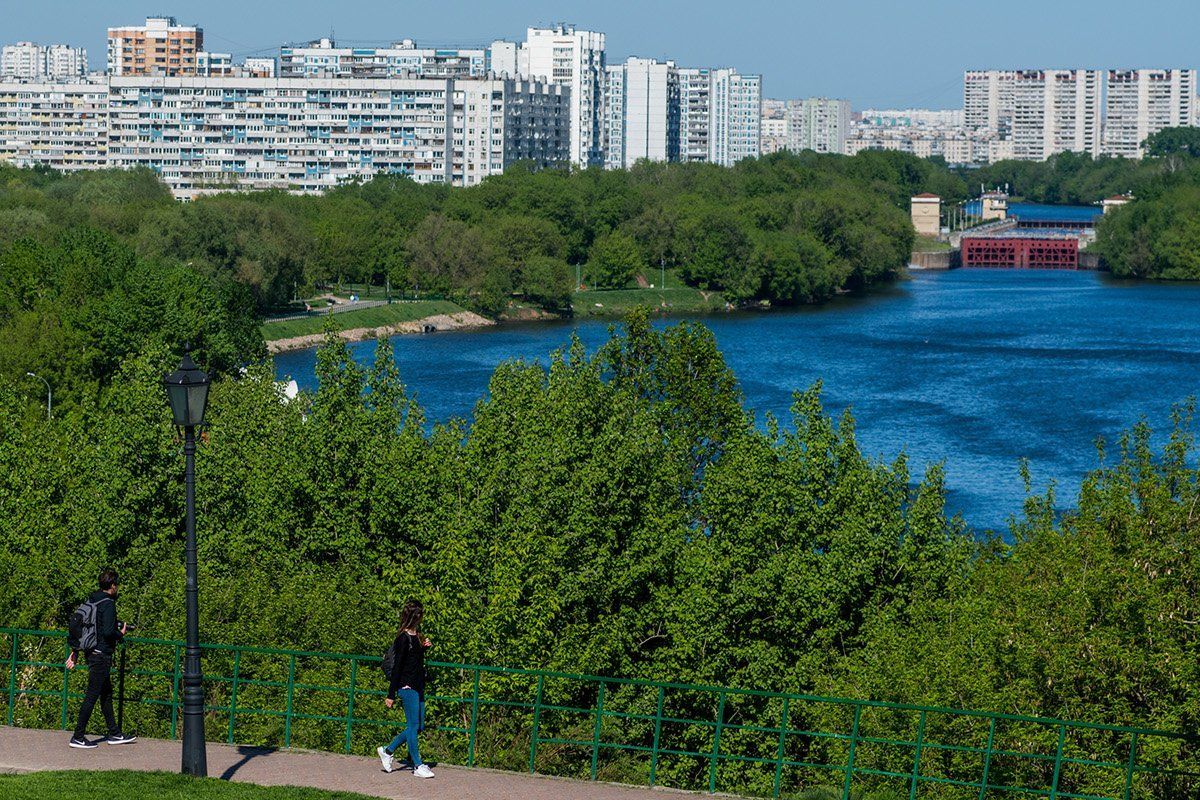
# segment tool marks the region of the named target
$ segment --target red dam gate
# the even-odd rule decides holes
[[[966,237],[962,239],[961,263],[963,267],[977,267],[1027,269],[1079,269],[1079,240],[1073,237],[995,236],[991,237]]]

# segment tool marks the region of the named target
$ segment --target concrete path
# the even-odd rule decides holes
[[[694,798],[700,795],[665,789],[638,788],[490,770],[438,766],[435,779],[423,780],[399,769],[391,774],[384,773],[377,759],[308,751],[267,749],[210,743],[206,746],[209,776],[264,785],[289,785],[407,800],[595,800],[662,800],[666,798]],[[180,742],[142,738],[133,744],[82,750],[67,747],[70,732],[22,729],[0,726],[0,772],[13,773],[53,770],[129,770],[178,772],[180,765]]]

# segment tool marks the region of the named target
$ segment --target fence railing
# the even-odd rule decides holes
[[[770,797],[871,798],[1059,798],[1074,800],[1141,800],[1200,796],[1200,741],[1191,735],[1111,725],[986,712],[510,668],[431,662],[427,725],[422,751],[446,762],[645,785]],[[388,718],[381,701],[386,688],[378,657],[205,643],[206,736],[212,741],[370,753],[400,726],[400,714]],[[0,628],[0,658],[8,673],[3,721],[10,726],[68,728],[86,684],[85,670],[67,671],[65,632]],[[179,734],[183,642],[126,637],[122,711],[132,731],[173,739]]]

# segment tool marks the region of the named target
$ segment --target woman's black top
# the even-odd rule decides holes
[[[402,631],[396,638],[393,646],[395,653],[395,661],[388,692],[388,699],[395,699],[398,689],[407,686],[417,691],[420,698],[424,697],[425,688],[424,645],[419,637]]]

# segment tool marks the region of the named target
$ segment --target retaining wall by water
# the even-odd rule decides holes
[[[960,265],[959,251],[954,250],[934,252],[913,252],[910,257],[910,267],[917,269],[941,270],[954,268]]]

